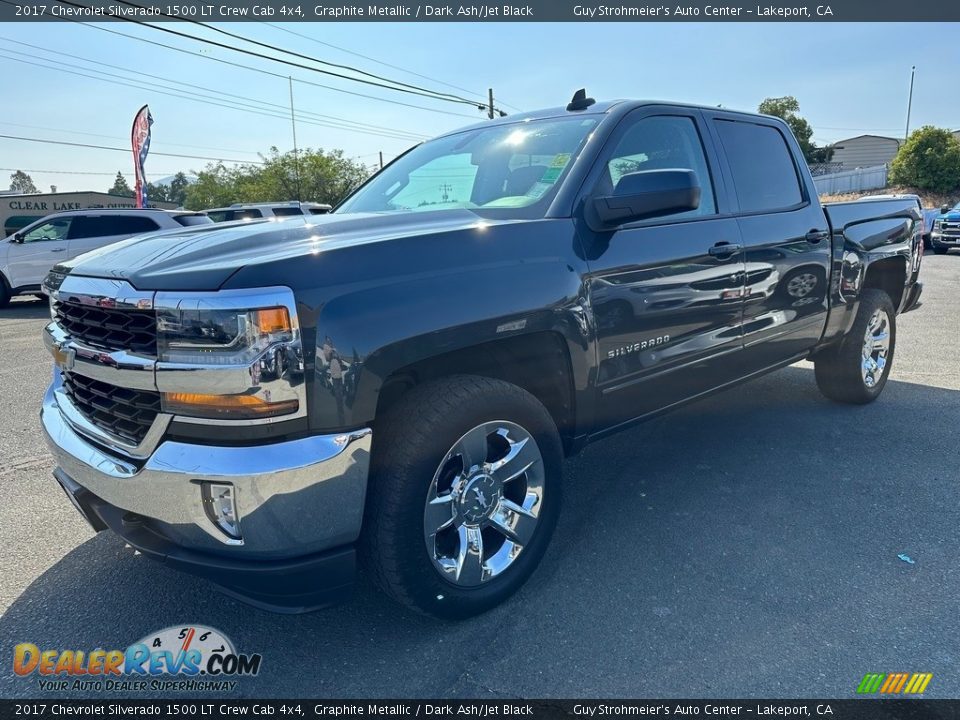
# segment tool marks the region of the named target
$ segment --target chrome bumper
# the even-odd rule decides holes
[[[57,390],[56,378],[44,397],[41,419],[46,440],[62,472],[75,482],[110,505],[143,517],[152,530],[182,547],[252,559],[296,557],[351,543],[357,539],[361,527],[370,455],[371,433],[369,429],[330,435],[315,436],[279,443],[237,447],[197,445],[165,440],[142,462],[115,456],[99,448],[71,425],[69,408],[61,408],[57,402],[70,403]],[[201,496],[202,481],[230,482],[234,488],[243,541],[230,540],[206,515]]]

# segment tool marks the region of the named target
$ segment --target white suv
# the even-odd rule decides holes
[[[255,203],[237,203],[228,207],[211,209],[203,211],[215,222],[225,222],[265,218],[280,219],[293,216],[324,214],[331,212],[331,205],[319,203],[290,201],[289,202]]]
[[[0,307],[4,307],[13,296],[23,294],[39,294],[41,282],[53,265],[92,250],[133,236],[156,231],[176,229],[191,225],[213,223],[206,215],[199,213],[150,209],[90,209],[56,213],[40,219],[16,232],[0,244]]]

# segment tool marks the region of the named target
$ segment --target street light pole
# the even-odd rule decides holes
[[[907,116],[906,120],[905,141],[907,140],[909,136],[912,105],[912,99],[914,84],[914,80],[916,67],[912,65],[911,72],[910,88],[909,92]]]

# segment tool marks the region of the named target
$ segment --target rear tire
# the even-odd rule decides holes
[[[562,445],[552,416],[537,399],[519,387],[499,380],[463,375],[430,382],[409,391],[376,424],[360,557],[381,589],[399,602],[419,612],[445,619],[461,619],[488,611],[516,592],[537,567],[550,541],[560,509]]]
[[[823,352],[814,358],[817,385],[824,396],[834,401],[851,404],[865,404],[873,401],[880,395],[888,379],[894,358],[896,339],[896,318],[893,304],[888,294],[880,290],[868,289],[862,292],[858,312],[852,328],[837,347]]]

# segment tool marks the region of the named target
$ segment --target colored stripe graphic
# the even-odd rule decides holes
[[[932,673],[914,673],[903,692],[906,694],[919,694],[924,692],[932,677]]]
[[[933,677],[932,673],[866,673],[855,691],[859,694],[872,694],[878,692],[882,694],[919,694],[923,693]]]
[[[880,691],[881,693],[890,694],[895,694],[901,691],[908,677],[908,673],[892,673],[887,676],[887,679]]]
[[[882,682],[886,676],[883,674],[868,673],[863,678],[856,692],[863,694],[871,694],[877,692]]]

